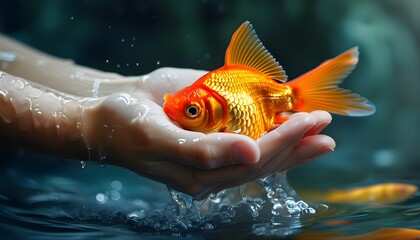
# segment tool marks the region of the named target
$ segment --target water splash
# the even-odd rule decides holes
[[[86,169],[86,162],[84,161],[80,161],[81,169],[84,170]]]
[[[168,187],[173,202],[167,205],[163,212],[156,212],[151,216],[140,218],[136,216],[128,217],[128,222],[135,228],[151,228],[158,231],[167,230],[176,231],[195,230],[210,230],[222,225],[245,218],[252,221],[256,221],[261,222],[253,226],[253,232],[258,235],[267,234],[285,235],[293,233],[302,226],[300,217],[307,214],[314,214],[315,210],[303,201],[299,199],[297,195],[287,182],[286,173],[274,174],[258,181],[263,189],[262,197],[253,197],[247,196],[244,186],[226,189],[218,193],[212,193],[208,198],[201,200],[196,200],[188,195]],[[244,213],[249,214],[244,217]]]
[[[258,181],[265,190],[267,198],[272,204],[271,213],[273,217],[272,221],[275,222],[276,221],[275,216],[285,217],[290,217],[294,216],[298,217],[304,214],[313,214],[317,211],[306,203],[300,199],[296,193],[287,181],[287,177],[285,172],[280,173],[275,173],[265,178],[258,179]]]

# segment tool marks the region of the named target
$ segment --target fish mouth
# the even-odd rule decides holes
[[[175,114],[172,109],[166,106],[163,106],[163,110],[168,117],[172,120],[175,120]]]
[[[163,110],[167,116],[168,116],[172,123],[181,128],[181,125],[176,121],[176,117],[174,116],[176,116],[175,112],[169,107],[165,106],[164,105]]]

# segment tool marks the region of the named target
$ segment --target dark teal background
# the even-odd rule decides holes
[[[38,49],[60,57],[74,59],[77,63],[107,71],[118,72],[125,75],[136,75],[145,74],[159,67],[168,66],[211,70],[223,65],[224,52],[232,34],[244,20],[250,20],[263,43],[285,69],[291,79],[316,66],[324,60],[334,56],[356,45],[360,47],[360,62],[355,71],[346,79],[344,86],[370,99],[377,107],[377,114],[367,118],[352,118],[334,117],[334,122],[327,132],[337,140],[337,150],[327,159],[318,163],[342,170],[350,168],[360,168],[364,171],[381,164],[381,158],[388,158],[383,170],[393,170],[400,166],[403,170],[418,166],[419,158],[420,110],[420,18],[415,9],[420,9],[420,2],[415,0],[394,1],[390,0],[365,1],[359,0],[335,1],[306,1],[300,0],[278,1],[97,1],[24,1],[0,0],[0,31],[9,36],[24,42]]]
[[[264,45],[277,59],[284,68],[290,79],[294,78],[316,66],[326,59],[334,56],[354,46],[360,46],[360,61],[357,67],[342,85],[368,98],[377,106],[377,114],[364,118],[354,118],[334,116],[333,124],[325,131],[337,141],[337,147],[335,152],[291,172],[291,177],[297,184],[311,187],[333,182],[337,184],[353,184],[378,181],[384,173],[388,176],[411,174],[419,171],[420,97],[420,17],[417,11],[420,7],[420,0],[378,0],[374,1],[354,0],[335,1],[331,0],[306,1],[302,0],[264,1],[151,1],[74,1],[70,0],[48,1],[0,0],[0,32],[38,49],[60,57],[72,59],[80,64],[107,71],[117,72],[126,75],[141,75],[165,66],[211,70],[223,65],[224,53],[232,34],[241,23],[248,20],[252,23]]]

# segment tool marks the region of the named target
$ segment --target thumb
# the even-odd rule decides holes
[[[252,139],[244,135],[225,133],[217,133],[203,134],[192,132],[188,132],[192,135],[184,139],[184,143],[180,144],[180,149],[183,154],[182,164],[183,164],[203,169],[212,169],[224,166],[240,164],[252,164],[258,162],[260,155],[260,150],[258,144]]]

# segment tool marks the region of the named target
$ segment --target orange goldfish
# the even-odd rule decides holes
[[[171,95],[166,94],[163,109],[170,119],[185,129],[207,133],[219,131],[233,132],[247,135],[255,139],[260,137],[267,131],[287,120],[283,113],[288,112],[322,110],[341,115],[358,116],[366,116],[374,113],[375,107],[366,99],[347,90],[337,87],[344,77],[348,75],[358,62],[358,50],[356,46],[333,59],[327,60],[319,66],[294,80],[286,82],[287,78],[283,69],[270,53],[263,46],[249,22],[244,22],[234,34],[226,51],[224,66],[206,74],[191,85]]]
[[[359,235],[347,236],[340,236],[340,234],[336,232],[332,233],[314,233],[302,234],[292,238],[293,239],[301,239],[324,240],[356,240],[413,240],[420,239],[420,230],[416,229],[402,228],[383,228],[372,232],[364,234]]]
[[[395,183],[383,183],[367,186],[362,187],[347,189],[339,189],[331,190],[325,193],[306,193],[304,192],[300,194],[306,199],[313,201],[321,201],[330,203],[351,204],[383,203],[395,203],[402,202],[406,200],[412,196],[417,190],[417,186],[409,184]]]
[[[352,204],[375,203],[392,203],[401,202],[406,200],[412,196],[417,190],[417,186],[409,184],[393,183],[383,183],[364,187],[342,190],[332,190],[325,196],[324,201],[331,203],[345,203]]]

